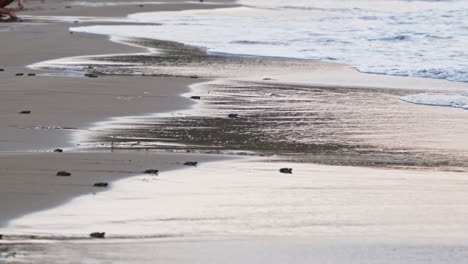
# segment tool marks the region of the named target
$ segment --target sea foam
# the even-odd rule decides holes
[[[459,94],[455,93],[418,93],[420,94],[409,95],[401,98],[403,101],[416,104],[430,105],[439,106],[446,106],[458,108],[462,108],[468,111],[468,93],[463,93]]]
[[[130,20],[145,23],[155,23],[163,25],[133,25],[117,26],[113,25],[72,28],[73,31],[122,36],[168,40],[206,48],[208,52],[308,59],[340,62],[351,65],[361,72],[442,79],[464,82],[468,81],[467,61],[468,51],[468,37],[465,19],[468,7],[465,1],[459,0],[448,1],[362,0],[343,1],[333,0],[320,1],[316,0],[240,0],[241,7],[209,10],[190,10],[178,12],[139,13],[128,16]]]

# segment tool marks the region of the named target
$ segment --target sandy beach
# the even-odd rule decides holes
[[[0,32],[5,49],[0,50],[0,132],[0,263],[252,263],[465,263],[468,256],[465,219],[468,215],[467,183],[468,149],[466,111],[458,108],[422,106],[401,101],[399,97],[424,92],[467,92],[467,83],[428,79],[362,74],[345,65],[327,62],[259,57],[208,54],[202,49],[164,41],[118,38],[69,31],[71,27],[99,24],[124,24],[126,15],[139,12],[191,10],[234,6],[233,1],[217,0],[206,2],[162,1],[125,4],[119,1],[93,6],[75,2],[48,1],[27,3],[26,10],[19,12],[22,22],[0,22]],[[107,232],[106,241],[88,238],[90,232]],[[147,169],[159,169],[159,175],[141,175]],[[292,166],[294,173],[288,176],[277,171]],[[57,177],[57,171],[70,171],[71,177]],[[93,187],[96,182],[110,183],[110,188]],[[182,165],[188,161],[200,162],[196,167]],[[97,74],[97,78],[84,77],[85,73]],[[234,112],[241,118],[226,118]],[[201,100],[192,100],[190,96],[201,96]]]

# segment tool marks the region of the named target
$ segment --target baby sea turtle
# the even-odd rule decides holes
[[[197,166],[198,162],[195,162],[189,161],[187,162],[186,162],[182,165],[189,166]]]
[[[279,171],[282,173],[288,174],[292,174],[292,168],[281,168]]]
[[[70,173],[66,171],[60,171],[58,172],[57,172],[56,176],[71,176],[71,173]]]
[[[105,232],[94,232],[89,235],[89,236],[93,238],[105,238]]]
[[[108,187],[109,184],[104,182],[98,182],[100,183],[96,183],[92,186],[97,187]]]
[[[98,75],[90,73],[88,73],[84,74],[85,77],[92,78],[97,78],[98,76]]]
[[[153,169],[149,169],[147,170],[146,170],[142,173],[151,174],[156,174],[157,175],[159,171],[160,170]]]

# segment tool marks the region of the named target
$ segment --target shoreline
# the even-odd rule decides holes
[[[420,108],[400,101],[402,96],[419,92],[464,91],[460,88],[451,90],[439,87],[440,84],[458,86],[464,83],[454,83],[444,80],[430,80],[419,78],[397,77],[381,78],[370,82],[368,75],[351,70],[349,66],[315,61],[278,59],[273,58],[211,55],[204,53],[203,49],[172,42],[141,39],[119,39],[120,42],[147,48],[150,52],[142,54],[130,54],[102,57],[86,56],[75,61],[79,67],[93,65],[94,72],[112,75],[125,73],[130,76],[147,68],[149,75],[186,76],[195,75],[211,79],[192,86],[192,91],[186,95],[202,96],[192,108],[168,113],[133,116],[126,116],[102,122],[94,128],[93,142],[99,142],[108,148],[111,141],[126,149],[152,149],[156,148],[179,149],[194,149],[198,152],[217,153],[226,153],[234,151],[245,153],[258,153],[264,155],[286,155],[292,151],[301,153],[300,148],[308,149],[305,154],[309,154],[309,158],[297,157],[303,162],[316,162],[334,165],[408,167],[437,168],[447,167],[447,170],[463,170],[466,165],[466,157],[461,160],[448,156],[449,149],[441,151],[440,146],[450,145],[454,153],[462,151],[466,143],[463,134],[463,127],[451,124],[462,123],[464,113],[453,109]],[[258,152],[258,146],[245,146],[240,148],[230,144],[223,144],[223,139],[208,132],[209,137],[215,139],[221,145],[210,146],[203,142],[196,141],[199,133],[194,129],[190,140],[179,141],[167,134],[157,132],[165,130],[157,124],[163,124],[176,134],[192,133],[182,128],[198,126],[202,129],[224,130],[231,122],[223,123],[230,110],[248,118],[247,122],[268,122],[269,116],[256,116],[255,112],[266,110],[274,112],[275,107],[285,108],[280,111],[286,116],[302,114],[293,108],[301,109],[307,106],[303,104],[295,105],[297,99],[292,91],[296,91],[311,99],[309,104],[315,106],[303,113],[303,119],[309,118],[306,112],[317,111],[316,116],[323,116],[324,120],[330,119],[331,111],[325,103],[337,100],[351,111],[360,112],[368,119],[372,116],[372,121],[362,120],[350,115],[351,120],[344,119],[349,113],[335,114],[337,121],[335,134],[348,128],[339,126],[339,122],[352,123],[353,134],[379,136],[373,139],[352,144],[340,143],[332,137],[329,145],[321,143],[319,151],[314,151],[313,146],[278,146],[279,142],[269,142],[277,148],[266,153]],[[303,76],[310,72],[326,77],[313,79],[314,83],[301,84],[310,79],[297,79],[292,83],[288,72],[294,72],[294,76]],[[419,133],[417,126],[426,126],[429,131],[424,137],[411,135]],[[330,151],[338,153],[324,158],[313,158],[308,152],[319,155]],[[333,93],[336,97],[322,98],[315,94],[319,91]],[[451,139],[445,135],[449,126],[457,131]],[[353,80],[362,77],[367,86],[357,86]],[[276,75],[280,69],[283,73],[270,80],[262,80],[262,76]],[[342,79],[331,84],[327,83],[336,75],[346,76]],[[380,119],[389,118],[394,127],[385,125]],[[426,139],[439,140],[429,145],[425,142],[414,142]],[[397,146],[391,142],[396,136],[401,142]],[[58,69],[66,69],[67,64],[57,63]],[[383,156],[377,159],[369,160],[371,154]],[[268,98],[267,94],[272,94],[283,98]],[[374,135],[381,130],[390,135]],[[166,66],[150,67],[153,62]],[[211,75],[206,77],[204,68],[208,68]],[[324,141],[325,134],[321,138],[311,137],[312,139]],[[427,155],[419,160],[411,156]],[[382,86],[371,86],[376,80]],[[249,130],[249,139],[256,136]],[[360,157],[354,161],[351,157],[356,154]],[[217,70],[220,63],[224,64],[222,70]],[[283,70],[285,64],[291,68],[287,71]],[[366,104],[365,98],[375,98]],[[397,134],[406,129],[405,136]],[[101,64],[93,64],[94,57]],[[354,148],[362,153],[349,151]],[[426,123],[434,123],[430,129]],[[138,138],[142,140],[131,140],[132,136]],[[128,67],[120,62],[131,63]],[[381,140],[386,141],[385,145],[379,144]],[[359,101],[366,105],[360,108]],[[410,123],[415,128],[406,128]],[[191,62],[192,57],[196,57],[195,62]],[[242,125],[239,120],[237,130]],[[177,60],[176,66],[170,63]],[[312,91],[307,95],[306,88]],[[151,138],[163,139],[160,142]],[[252,100],[260,102],[257,106]],[[240,134],[233,131],[228,134]],[[222,102],[222,107],[215,106]],[[87,63],[80,64],[81,59]],[[293,106],[285,105],[286,101]],[[248,88],[246,93],[242,87]],[[282,119],[283,123],[290,120]],[[285,107],[291,108],[286,112]]]
[[[69,23],[44,23],[25,22],[15,24],[1,23],[0,27],[4,27],[8,30],[3,32],[5,39],[1,41],[11,48],[0,51],[4,71],[0,73],[1,92],[3,100],[0,109],[3,121],[0,125],[3,137],[0,141],[1,158],[0,163],[5,168],[0,174],[1,181],[10,183],[2,185],[0,209],[2,213],[0,222],[3,226],[10,220],[24,214],[62,204],[74,196],[92,192],[97,189],[90,187],[94,171],[82,172],[80,177],[72,177],[69,187],[59,186],[66,191],[58,194],[47,187],[56,184],[55,172],[61,169],[76,170],[97,156],[106,157],[107,153],[101,155],[94,153],[50,153],[57,148],[69,148],[74,146],[71,134],[78,129],[86,128],[94,123],[131,112],[137,114],[169,111],[186,107],[191,101],[179,96],[187,90],[186,86],[197,81],[187,78],[163,78],[116,76],[102,76],[98,78],[75,78],[56,76],[47,76],[47,72],[28,69],[23,66],[53,58],[87,54],[120,53],[137,52],[143,49],[110,42],[107,36],[96,36],[68,33]],[[47,3],[45,10],[36,10],[31,6],[30,14],[43,14],[80,13],[84,9],[77,8],[53,10],[54,3]],[[119,173],[112,173],[112,169],[100,174],[111,181],[141,173],[145,169],[142,165],[150,163],[144,162],[126,175]],[[151,9],[177,10],[183,7],[192,8],[212,8],[196,4],[175,3],[166,5],[155,5]],[[172,164],[160,164],[162,171],[179,167],[175,162],[181,162],[171,154],[156,154],[155,157],[171,157]],[[117,8],[86,8],[95,12],[126,12]],[[218,157],[202,157],[198,155],[192,155],[194,159],[217,161]],[[139,98],[131,103],[117,98],[134,96]],[[36,73],[36,76],[15,76],[17,72]],[[33,111],[28,115],[18,115],[23,110]],[[69,168],[56,162],[65,159]],[[120,160],[128,154],[123,153],[122,157],[116,157],[115,161]],[[68,154],[82,156],[75,159]],[[40,167],[47,167],[42,170],[34,171]],[[51,43],[62,43],[58,47]],[[136,5],[133,9],[142,9]],[[109,167],[103,163],[102,168]],[[40,185],[43,190],[38,192]],[[127,87],[134,87],[130,91]],[[67,195],[68,191],[74,195]],[[137,153],[136,158],[141,155]]]
[[[405,213],[414,213],[415,219],[425,220],[423,209],[421,215],[411,211],[413,203],[407,202],[414,198],[412,187],[418,187],[424,196],[423,200],[417,199],[416,205],[424,207],[422,201],[429,200],[434,208],[434,213],[438,210],[449,211],[444,205],[459,201],[463,206],[466,201],[457,195],[463,193],[463,184],[462,173],[451,172],[449,178],[442,172],[430,170],[431,176],[427,177],[424,171],[417,170],[413,171],[409,170],[400,171],[387,168],[379,169],[364,167],[352,167],[309,164],[278,163],[285,166],[304,166],[308,168],[293,174],[292,177],[278,177],[283,175],[266,175],[267,171],[271,170],[277,173],[277,168],[268,165],[263,169],[264,163],[256,164],[259,168],[251,168],[245,163],[235,161],[222,163],[223,161],[237,158],[220,155],[205,155],[193,152],[187,153],[160,153],[146,150],[132,151],[118,149],[114,152],[110,153],[107,145],[102,151],[80,151],[79,149],[69,153],[49,153],[54,147],[53,143],[70,137],[68,129],[19,129],[18,125],[11,127],[12,123],[17,124],[18,116],[15,111],[8,117],[7,126],[0,127],[4,131],[10,132],[5,136],[13,142],[0,141],[0,149],[9,148],[19,143],[26,147],[43,145],[46,150],[40,153],[22,153],[20,148],[18,153],[0,153],[0,163],[5,169],[0,171],[1,181],[7,183],[0,193],[0,201],[15,201],[14,203],[0,202],[0,211],[9,213],[1,215],[0,224],[3,228],[11,220],[22,220],[21,216],[27,214],[27,217],[35,214],[45,216],[45,221],[40,223],[46,226],[41,230],[45,230],[51,218],[55,216],[54,211],[69,206],[71,200],[94,199],[91,195],[82,195],[95,193],[94,198],[116,200],[111,198],[117,194],[113,188],[114,182],[121,180],[129,182],[141,180],[141,171],[148,169],[157,169],[161,170],[161,175],[154,178],[147,176],[151,181],[162,182],[161,186],[157,185],[153,186],[162,195],[159,208],[167,208],[170,213],[173,208],[171,196],[182,196],[178,202],[180,207],[188,211],[186,216],[179,218],[169,215],[167,217],[157,218],[164,225],[190,229],[190,224],[204,232],[206,227],[208,231],[217,224],[221,225],[216,218],[203,218],[196,208],[219,208],[226,209],[226,215],[237,206],[246,212],[246,217],[237,219],[229,224],[245,227],[250,225],[249,219],[254,223],[256,218],[248,218],[257,214],[263,216],[281,211],[295,202],[299,205],[303,205],[302,197],[308,197],[310,203],[316,203],[320,210],[312,211],[309,215],[318,217],[312,221],[308,218],[303,218],[309,221],[311,230],[315,227],[319,230],[328,228],[338,234],[349,227],[351,234],[359,234],[354,229],[366,229],[371,234],[375,223],[371,221],[366,222],[359,217],[367,214],[372,218],[381,215],[383,220],[385,214],[384,209],[373,203],[374,199],[368,199],[374,195],[383,203],[388,202],[389,210],[397,208],[396,212],[400,213],[402,217],[406,217]],[[0,90],[1,95],[8,95],[9,99],[13,98],[9,104],[1,104],[0,109],[2,113],[11,112],[12,106],[18,106],[19,102],[24,104],[25,100],[21,100],[21,96],[28,95],[30,99],[36,97],[37,101],[31,100],[26,103],[35,105],[30,116],[21,120],[21,127],[48,126],[89,128],[100,122],[111,119],[119,120],[131,111],[140,117],[145,113],[154,113],[180,111],[194,105],[190,99],[182,97],[181,94],[194,92],[188,90],[187,85],[203,85],[201,78],[197,80],[188,78],[166,77],[162,78],[148,76],[144,77],[119,76],[105,75],[95,79],[79,78],[38,76],[29,79],[25,77],[20,79],[10,76],[4,78],[5,73],[0,73],[0,84],[7,84],[16,89]],[[129,242],[113,240],[111,232],[111,238],[101,247],[88,239],[81,243],[59,246],[55,243],[44,246],[39,243],[24,241],[4,241],[14,244],[10,250],[21,252],[26,251],[26,258],[30,252],[30,257],[40,259],[45,252],[55,252],[50,258],[56,258],[54,263],[62,263],[64,259],[68,259],[79,251],[88,252],[90,245],[99,249],[106,248],[111,252],[137,245],[139,249],[145,249],[145,241],[136,239]],[[343,84],[343,88],[349,88],[349,83],[365,75],[352,74],[348,66],[337,66],[339,70],[323,67],[313,73],[312,79],[320,75],[325,74],[321,84],[323,89],[336,87],[337,82]],[[386,78],[379,76],[366,78],[360,81],[378,90],[372,83],[394,84],[396,89],[412,84],[423,87],[430,82],[433,86],[425,89],[437,89],[437,85],[444,82],[431,82],[410,79]],[[82,44],[87,41],[92,42],[99,38],[99,48],[108,50],[107,45],[117,52],[121,49],[125,49],[130,55],[135,50],[140,48],[126,46],[113,43],[104,37],[87,34],[71,34],[79,39],[72,40]],[[176,242],[177,245],[158,240],[154,243],[162,242],[166,246],[157,245],[161,248],[169,247],[169,257],[179,254],[189,247],[194,246],[191,240],[182,239],[182,242]],[[251,84],[257,82],[270,85],[279,85],[269,81],[263,83],[261,79],[269,76],[257,72],[246,78],[234,76],[230,79]],[[181,170],[183,161],[201,161],[202,166],[193,170],[190,176],[185,172],[190,170]],[[97,212],[105,212],[108,208],[93,209],[93,205],[99,207],[97,203],[92,202],[89,207],[90,211],[71,210],[69,214],[85,212],[91,215]],[[433,224],[438,228],[434,233],[441,237],[444,233],[444,229],[438,218],[429,218],[428,223]],[[129,190],[130,197],[124,197],[125,191],[120,192],[122,201],[141,198],[137,196],[131,196],[133,191],[150,187],[138,184],[136,189]],[[406,229],[398,227],[399,219],[399,213],[391,216],[388,224],[400,232]],[[430,245],[424,251],[433,250],[431,242],[434,242],[434,247],[440,246],[438,238],[430,242],[421,237],[422,242],[413,242],[420,246],[426,243]],[[111,189],[96,189],[91,185],[98,181],[105,181],[111,184]],[[57,178],[54,174],[59,170],[70,170],[74,175],[69,178]],[[266,223],[259,223],[259,232],[265,228],[272,228],[276,222],[268,218]],[[61,28],[63,33],[67,25],[58,25],[53,24],[44,26],[43,34],[53,28]],[[451,222],[458,224],[462,223],[457,219],[463,219],[464,210],[460,210],[456,217],[452,215]],[[343,212],[351,209],[355,206],[360,205],[364,200],[370,203],[369,208],[363,207],[355,211]],[[447,190],[451,191],[452,195],[446,198],[446,203],[439,206],[437,198],[442,198]],[[213,240],[201,242],[201,247],[209,251],[213,248]],[[343,73],[343,77],[333,83],[326,81],[338,73]],[[385,241],[386,236],[377,232],[378,235],[369,235],[370,243],[375,242],[373,238],[377,237]],[[277,242],[268,236],[263,242],[269,248]],[[226,247],[232,249],[239,245],[237,240],[229,238],[227,243],[235,244]],[[193,259],[204,259],[203,253],[197,252],[191,252]],[[295,243],[286,242],[286,252],[293,252]],[[135,219],[122,219],[123,223],[140,220],[144,224],[147,219],[143,217]],[[244,198],[241,191],[246,187],[245,182],[249,183],[248,187],[255,191],[248,192]],[[89,230],[84,220],[85,229],[75,229],[78,223],[68,226],[68,230]],[[114,260],[114,257],[104,256],[102,252],[96,253],[97,258]],[[333,203],[335,211],[319,203],[324,201]],[[461,247],[461,251],[465,250],[464,246],[466,241],[455,241],[455,245]],[[392,252],[394,244],[390,243],[389,249],[385,249],[382,257]],[[253,198],[259,204],[244,204],[249,197]],[[287,223],[282,223],[278,221],[281,227],[286,230],[292,227]],[[226,181],[234,184],[234,188],[230,189],[222,184]],[[7,68],[9,72],[21,69],[17,61],[16,67]],[[397,240],[397,244],[404,239],[407,234],[403,232]],[[461,225],[454,225],[451,230],[452,234],[458,233],[455,227],[464,227]],[[405,194],[401,198],[397,195],[396,202],[391,199],[393,194]],[[307,237],[303,239],[308,247],[313,239]],[[226,199],[224,190],[229,190],[232,199]],[[258,242],[247,239],[248,248]],[[286,80],[298,79],[298,75],[291,74]],[[89,232],[97,231],[103,224],[98,222],[94,229]],[[57,57],[67,52],[66,48],[56,53]],[[195,202],[198,206],[185,208],[190,202]],[[73,51],[78,53],[86,50],[86,46],[79,49]],[[341,171],[338,177],[332,170],[336,168]],[[356,175],[356,180],[348,175],[349,171]],[[419,226],[408,217],[411,226]],[[318,191],[321,195],[311,194],[310,190]],[[219,251],[217,256],[222,259],[225,255]],[[15,61],[16,57],[12,55],[7,61]],[[175,258],[173,263],[184,263],[179,259]],[[284,197],[293,198],[293,202],[289,203]],[[382,173],[382,178],[377,177],[375,171]],[[219,172],[224,177],[224,181],[217,177]],[[294,211],[290,215],[295,213],[304,214],[302,210]],[[81,215],[77,214],[74,219],[80,221]],[[433,114],[438,111],[428,111],[427,116]],[[207,200],[199,200],[201,196],[207,196]],[[120,99],[116,97],[125,98],[133,97],[131,100]],[[302,182],[308,182],[308,186],[301,186]],[[338,239],[334,238],[330,243],[335,244]],[[310,84],[306,87],[321,88]],[[452,192],[453,188],[458,186],[457,192]],[[221,199],[213,199],[212,193]],[[239,201],[235,200],[239,195],[243,199]],[[301,82],[307,83],[309,79],[302,79]],[[354,221],[346,222],[348,216]],[[290,239],[297,242],[296,235]],[[41,98],[40,94],[45,91],[45,96]],[[329,177],[324,177],[320,174],[329,174]],[[422,187],[422,185],[427,185],[428,191]],[[120,188],[125,184],[116,183]],[[279,196],[275,192],[277,191],[284,194]],[[146,249],[145,252],[151,255],[151,251]],[[221,163],[211,163],[211,161],[221,161]],[[106,220],[113,219],[114,216],[109,216]],[[174,189],[164,188],[171,185]],[[103,202],[102,207],[110,204]],[[121,217],[120,213],[116,214],[116,218]],[[74,13],[80,10],[72,8]],[[92,59],[93,55],[84,55]],[[338,245],[337,253],[342,249]],[[0,249],[0,261],[3,256]],[[257,182],[255,176],[262,180]],[[33,31],[39,28],[30,27]],[[351,90],[358,89],[363,87],[355,87]],[[448,109],[445,113],[454,112]],[[180,211],[173,214],[179,216]],[[222,172],[228,172],[225,177]],[[368,187],[368,181],[373,182]],[[329,199],[322,198],[330,195]],[[269,203],[261,206],[265,201]],[[387,230],[394,230],[389,226]],[[126,253],[135,254],[135,251]],[[315,66],[321,64],[317,61]],[[429,177],[431,181],[425,182]],[[220,205],[214,206],[218,201]],[[229,170],[229,165],[234,167]],[[197,186],[194,191],[192,186]],[[349,207],[344,205],[349,202]],[[202,73],[200,77],[206,77]],[[412,105],[410,109],[416,109]],[[313,177],[309,178],[309,172]],[[340,189],[344,193],[338,193]],[[127,208],[135,208],[135,205]],[[116,211],[121,207],[115,207]],[[432,225],[426,225],[426,229]],[[140,259],[141,263],[147,263]],[[129,91],[128,87],[134,88]],[[178,188],[183,186],[182,191]],[[164,87],[162,90],[157,87]],[[268,199],[262,200],[265,196]],[[98,48],[95,53],[99,53]],[[204,171],[208,167],[208,172]],[[230,172],[232,177],[228,177]],[[38,229],[42,225],[38,224]],[[243,252],[247,252],[244,247]],[[161,256],[152,256],[156,258]],[[37,144],[39,140],[41,144]],[[434,184],[430,184],[433,180]],[[189,245],[181,245],[185,243]],[[355,248],[351,250],[351,254]]]
[[[352,80],[356,78],[355,76],[363,76],[368,74],[360,73],[349,66],[345,65],[341,65],[333,63],[325,63],[325,65],[332,65],[332,69],[336,67],[340,73],[346,68],[351,70],[347,72],[354,72],[354,74],[348,75],[347,79],[338,81],[338,83],[342,83],[344,87],[349,87],[350,79]],[[122,49],[126,49],[130,51],[135,50],[146,50],[145,54],[153,54],[150,47],[146,47],[137,45],[129,45],[129,43],[124,44],[120,41],[113,45],[117,45],[115,49],[116,51],[120,51]],[[400,77],[389,78],[391,79],[398,80],[398,79],[403,80],[403,84],[397,84],[397,88],[401,88],[402,85],[412,84],[416,84],[417,87],[419,81],[421,81],[424,85],[432,82],[426,82],[426,80],[421,80],[420,78]],[[108,51],[108,45],[112,41],[109,41],[109,36],[100,36],[92,34],[74,34],[75,36],[84,37],[87,39],[91,38],[104,39],[101,41],[105,46]],[[107,82],[111,79],[120,79],[116,82],[120,82],[125,79],[132,78],[137,78],[141,81],[142,78],[153,78],[151,77],[144,77],[138,76],[134,77],[124,76],[103,76],[102,78],[98,78],[100,81]],[[100,118],[99,119],[91,122],[85,122],[91,127],[95,127],[96,123],[106,123],[109,121],[101,121],[104,120]],[[119,114],[115,112],[111,114],[111,117],[103,118],[105,120],[109,120],[109,118],[116,120],[123,118]],[[324,83],[324,87],[337,87],[337,83],[329,84],[326,83],[327,78],[323,78],[320,80]],[[328,66],[325,66],[325,71],[319,70],[318,74],[322,74],[325,72],[330,71],[329,74],[335,75],[336,71],[327,69]],[[440,83],[447,83],[448,81],[433,80],[433,87],[436,87]],[[190,102],[189,99],[180,97],[181,92],[176,92],[177,96],[182,100],[184,100],[188,103],[193,104],[193,102]],[[323,62],[310,61],[306,62],[316,65],[319,65]],[[192,84],[200,81],[198,80],[192,80],[188,79],[187,82]],[[167,109],[162,112],[170,112],[181,108],[177,107],[176,108],[167,110]],[[86,78],[78,78],[80,83],[88,81]],[[83,57],[96,58],[91,55],[81,55],[78,57]],[[62,78],[69,80],[69,77],[52,77],[56,80]],[[68,28],[68,24],[63,25],[59,23],[59,27]],[[134,55],[136,53],[130,52],[123,55],[124,56]],[[64,131],[61,129],[55,129],[58,131],[53,131],[59,134]],[[152,110],[147,112],[151,115],[155,112],[161,112]],[[274,58],[261,58],[267,60],[274,60]],[[250,81],[256,81],[250,77],[246,79]],[[367,77],[365,80],[366,83],[371,83]],[[52,149],[49,142],[48,148],[50,152]],[[142,117],[141,116],[142,111],[136,111],[139,112],[138,116]],[[393,81],[393,80],[389,83],[398,83],[398,81]],[[235,58],[240,56],[228,55]],[[70,57],[61,57],[65,60]],[[245,78],[240,78],[241,81],[245,81]],[[24,151],[24,149],[19,149],[18,152]],[[282,59],[279,61],[287,61],[287,59]],[[47,29],[52,25],[46,25]],[[260,76],[257,72],[254,76]],[[99,55],[102,56],[113,56],[111,55]],[[34,137],[28,135],[29,139]],[[101,54],[103,53],[98,51],[97,54]],[[41,76],[34,79],[35,81]],[[187,93],[186,89],[183,93]],[[43,129],[48,131],[51,129]],[[175,79],[180,80],[180,77]],[[253,58],[255,60],[260,58]],[[56,26],[54,23],[52,26]],[[212,56],[211,54],[206,56]],[[170,79],[172,77],[166,77]],[[162,78],[164,81],[166,78]],[[308,86],[314,86],[309,84]],[[65,131],[66,134],[69,131]],[[68,147],[72,147],[70,144]],[[49,77],[43,77],[46,78],[51,78]],[[132,107],[135,105],[133,103]],[[33,139],[36,141],[38,139]],[[57,147],[62,147],[61,145]],[[46,149],[42,151],[47,151]],[[10,147],[10,151],[12,150]],[[44,60],[41,61],[44,62]]]

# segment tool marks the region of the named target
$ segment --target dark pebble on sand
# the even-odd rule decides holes
[[[229,114],[228,117],[231,118],[237,118],[238,116],[238,114]]]
[[[63,152],[63,149],[55,149],[54,152],[58,152],[59,153]]]
[[[153,169],[149,169],[147,170],[146,170],[142,173],[151,174],[158,174],[159,170]]]
[[[90,78],[96,78],[99,76],[95,74],[86,74],[83,76]]]
[[[198,162],[195,162],[189,161],[187,162],[186,162],[182,165],[189,166],[197,166]]]
[[[16,76],[23,76],[25,74],[23,73],[17,73]]]
[[[202,98],[199,96],[191,96],[190,98],[192,99],[199,100]]]
[[[98,183],[96,183],[92,186],[97,187],[108,187],[109,184],[108,183],[100,182]]]
[[[105,232],[94,232],[89,235],[89,236],[93,238],[105,238]]]
[[[24,110],[20,112],[18,113],[20,114],[31,114],[31,111],[29,110]]]
[[[281,168],[280,171],[282,173],[288,174],[292,174],[292,168]]]
[[[71,176],[71,173],[64,171],[61,171],[57,172],[56,176]]]

